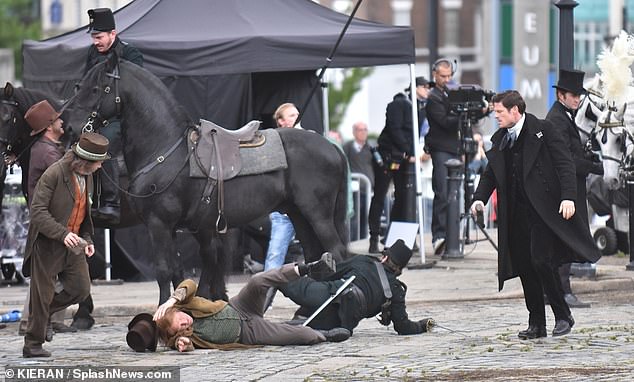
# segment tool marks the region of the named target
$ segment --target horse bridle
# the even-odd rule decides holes
[[[122,107],[121,100],[118,89],[118,82],[120,79],[119,70],[119,66],[117,63],[111,73],[106,72],[105,74],[108,78],[112,79],[112,83],[106,84],[103,88],[93,110],[89,114],[87,121],[82,128],[82,133],[92,132],[96,130],[93,125],[96,120],[100,121],[102,127],[106,127],[109,123],[109,119],[101,117],[100,112],[104,98],[114,89],[116,116],[120,117]],[[71,102],[76,96],[76,95],[70,100]]]
[[[607,131],[610,130],[614,136],[621,135],[622,140],[621,145],[621,151],[622,155],[621,158],[617,158],[607,155],[602,155],[603,159],[617,162],[619,165],[623,166],[627,159],[627,141],[634,143],[634,137],[628,130],[625,125],[624,118],[614,122],[598,122],[597,126],[603,130],[603,134],[601,138],[601,143],[607,143]],[[614,106],[608,106],[608,114],[606,120],[610,120],[612,112],[616,111],[616,107]],[[613,131],[614,128],[622,128],[624,132],[618,134]],[[627,108],[627,103],[624,107]]]

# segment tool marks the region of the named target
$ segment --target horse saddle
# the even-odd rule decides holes
[[[239,151],[241,147],[256,147],[264,144],[265,139],[263,135],[258,132],[261,122],[259,121],[252,121],[237,130],[227,130],[209,121],[201,119],[198,131],[192,132],[189,138],[194,145],[194,149],[193,158],[201,171],[209,178],[216,180],[226,180],[231,179],[239,173],[242,167],[242,160]]]

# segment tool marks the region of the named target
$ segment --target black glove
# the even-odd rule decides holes
[[[590,172],[597,175],[602,175],[604,174],[604,170],[603,165],[600,161],[599,163],[593,163],[592,167]]]

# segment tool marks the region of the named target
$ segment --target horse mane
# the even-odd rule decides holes
[[[162,101],[166,103],[165,109],[170,110],[170,114],[175,118],[179,126],[183,125],[192,126],[193,122],[183,106],[177,101],[173,94],[161,80],[155,75],[146,69],[128,61],[123,60],[118,64],[122,69],[121,74],[130,74],[141,82],[145,88],[149,89],[151,95],[161,96]],[[157,99],[148,99],[142,98],[137,106],[141,112],[151,112],[156,107],[153,103]]]

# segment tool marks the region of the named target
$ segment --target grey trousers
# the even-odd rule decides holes
[[[308,345],[327,341],[323,334],[309,327],[293,325],[268,321],[263,318],[266,293],[270,287],[278,288],[291,281],[299,278],[294,269],[294,264],[287,264],[279,268],[255,274],[236,296],[230,299],[229,304],[241,314],[242,320],[240,343],[252,345]]]

